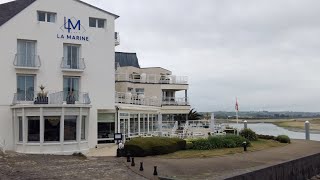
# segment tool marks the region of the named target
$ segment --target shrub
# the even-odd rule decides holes
[[[250,142],[246,139],[244,137],[233,135],[229,135],[225,136],[213,136],[209,137],[206,139],[197,139],[192,141],[193,145],[193,149],[202,150],[218,149],[225,148],[230,148],[241,147],[244,141],[246,141],[250,146]]]
[[[291,143],[291,142],[290,138],[286,135],[280,135],[276,137],[277,138],[275,139],[281,143]]]
[[[186,142],[186,149],[193,149],[193,143],[191,142]]]
[[[257,135],[259,139],[273,140],[276,140],[276,137],[271,135],[264,135],[258,134],[260,135]]]
[[[249,140],[250,141],[256,141],[258,138],[255,132],[248,128],[241,130],[239,134],[241,134],[239,135]]]
[[[134,138],[129,141],[126,142],[124,148],[126,152],[126,153],[130,153],[131,156],[140,157],[148,156],[153,155],[158,155],[172,153],[179,150],[184,150],[186,147],[186,141],[178,138],[158,137],[148,137],[144,138],[138,137],[139,138]]]

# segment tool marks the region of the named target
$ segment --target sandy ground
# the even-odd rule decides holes
[[[114,157],[116,156],[117,146],[116,144],[107,144],[105,145],[98,145],[97,148],[93,149],[90,150],[88,154],[86,154],[86,156],[91,157],[98,157],[105,156]]]

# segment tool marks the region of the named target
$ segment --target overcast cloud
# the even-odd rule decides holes
[[[202,0],[198,1],[190,0],[84,0],[87,2],[119,15],[121,16],[116,22],[116,31],[121,32],[121,45],[115,49],[121,51],[137,52],[140,63],[143,67],[154,66],[159,66],[172,70],[174,74],[188,76],[190,84],[189,94],[191,103],[198,111],[234,110],[235,99],[236,95],[239,100],[240,110],[299,111],[320,111],[320,93],[320,63],[319,59],[320,53],[320,0]]]

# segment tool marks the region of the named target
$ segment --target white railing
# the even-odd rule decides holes
[[[115,79],[117,82],[121,82],[123,81],[127,82],[142,83],[161,84],[188,84],[188,77],[186,76],[165,75],[147,74],[144,73],[140,74],[126,74],[116,73],[115,75]]]
[[[210,121],[208,120],[188,120],[189,128],[189,129],[192,128],[210,128]]]
[[[119,32],[115,32],[115,46],[121,45],[120,44],[120,39]]]
[[[164,97],[162,101],[162,105],[177,106],[184,106],[189,105],[189,101],[188,98],[184,97],[180,98],[172,97]]]
[[[14,105],[21,104],[91,104],[90,98],[88,93],[82,92],[78,92],[74,91],[73,93],[63,92],[65,91],[55,92],[51,92],[47,93],[45,97],[39,95],[39,92],[32,91],[28,92],[22,91],[23,92],[15,93],[14,96],[12,104]]]
[[[178,121],[175,121],[174,127],[172,129],[171,134],[175,134],[178,129]]]
[[[115,103],[128,104],[138,105],[151,106],[156,106],[160,107],[161,105],[161,101],[159,98],[155,97],[145,97],[144,95],[140,95],[129,93],[130,92],[124,93],[120,92],[116,92],[115,95]]]
[[[15,58],[13,63],[16,68],[40,68],[41,64],[40,57],[37,55],[31,55],[21,54],[17,54],[16,53]]]
[[[79,70],[83,71],[86,67],[85,63],[84,58],[72,59],[68,59],[70,58],[63,57],[61,63],[61,68],[64,70]]]

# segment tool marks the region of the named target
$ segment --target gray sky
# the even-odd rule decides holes
[[[320,54],[320,0],[314,0],[203,0],[197,1],[191,0],[84,0],[87,2],[119,15],[116,24],[116,31],[120,31],[121,45],[115,49],[121,51],[137,52],[140,63],[143,67],[154,66],[159,66],[172,70],[174,74],[188,76],[190,85],[189,95],[192,106],[201,111],[234,110],[235,97],[238,97],[240,110],[299,111],[320,111],[320,62],[318,58]]]

